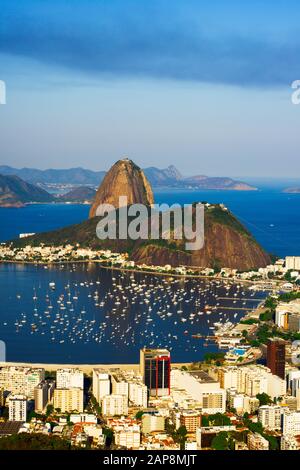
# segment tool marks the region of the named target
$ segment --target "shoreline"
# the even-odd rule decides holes
[[[57,371],[58,369],[71,368],[78,368],[87,374],[92,372],[92,370],[97,368],[102,369],[120,369],[126,371],[138,371],[140,367],[140,363],[124,364],[89,364],[67,363],[58,364],[46,363],[24,362],[0,362],[0,367],[22,367],[39,368],[43,368],[48,371]],[[189,362],[183,363],[173,363],[170,365],[174,368],[180,368],[184,366],[189,366],[193,363]]]
[[[205,187],[207,188],[199,187],[183,187],[161,186],[157,187],[153,186],[153,190],[159,192],[165,192],[174,191],[179,193],[182,192],[194,193],[201,192],[220,192],[224,191],[229,192],[251,192],[260,191],[261,188],[254,186],[249,185],[245,183],[247,187],[238,186],[238,187]],[[38,202],[40,201],[19,202],[13,203],[6,205],[0,205],[0,209],[20,209],[24,208],[28,206],[39,205],[80,205],[91,206],[93,201],[60,201],[58,197],[57,200]],[[74,185],[74,187],[79,187],[82,185]],[[57,193],[49,193],[51,195]]]
[[[267,281],[261,280],[254,280],[235,278],[228,278],[215,275],[210,276],[206,275],[196,274],[181,274],[170,272],[162,272],[147,270],[132,268],[127,268],[111,266],[104,265],[100,260],[74,260],[72,261],[68,260],[64,261],[48,262],[25,261],[11,260],[0,260],[0,264],[8,264],[31,265],[42,267],[45,266],[60,266],[72,264],[98,264],[102,268],[109,270],[113,270],[127,272],[161,276],[169,277],[184,278],[191,278],[212,280],[216,280],[232,282],[255,284],[260,284],[266,282],[271,282],[276,284],[271,288],[265,290],[270,290],[281,286],[279,285],[285,281],[279,280]]]

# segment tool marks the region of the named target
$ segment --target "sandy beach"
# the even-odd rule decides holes
[[[45,363],[13,362],[0,362],[0,367],[11,366],[20,367],[43,368],[48,371],[55,371],[59,369],[70,368],[78,368],[86,374],[91,374],[93,369],[99,368],[108,370],[114,368],[130,371],[132,370],[136,372],[139,370],[139,363],[131,364],[53,364]],[[185,366],[189,366],[191,363],[173,363],[172,366],[174,368]]]

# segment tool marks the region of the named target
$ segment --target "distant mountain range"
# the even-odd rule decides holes
[[[96,194],[96,190],[93,189],[89,187],[83,186],[78,186],[65,194],[58,196],[57,199],[62,202],[92,202]]]
[[[300,192],[300,187],[289,187],[291,188],[287,188],[283,190],[284,193],[293,194],[299,194]]]
[[[12,175],[6,176],[0,175],[0,207],[22,207],[24,204],[32,202],[46,203],[54,201],[54,197],[46,191],[36,186],[26,182],[17,176]]]
[[[15,175],[32,184],[63,184],[86,185],[98,186],[106,173],[103,171],[92,171],[81,168],[61,169],[51,169],[43,170],[28,168],[17,169],[9,166],[0,166],[0,174],[5,175]]]
[[[0,207],[21,207],[29,203],[64,203],[68,202],[75,203],[92,203],[93,200],[96,194],[95,190],[89,187],[83,186],[78,186],[65,194],[59,195],[53,195],[40,187],[26,182],[17,176],[13,175],[0,175]]]
[[[177,170],[175,166],[171,165],[165,169],[159,169],[155,167],[150,167],[143,170],[152,187],[158,188],[160,187],[186,189],[213,189],[244,190],[248,191],[258,189],[243,182],[226,177],[211,177],[200,175],[185,177]],[[15,175],[29,183],[34,184],[43,185],[58,184],[98,186],[102,181],[106,173],[105,171],[94,171],[81,168],[61,169],[53,169],[43,170],[28,168],[17,169],[9,166],[0,166],[0,174],[5,175]]]

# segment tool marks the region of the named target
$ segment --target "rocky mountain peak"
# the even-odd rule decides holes
[[[154,201],[153,193],[150,184],[145,176],[143,171],[131,160],[129,158],[125,157],[114,164],[107,173],[104,178],[98,189],[92,206],[90,212],[90,218],[95,217],[97,209],[100,204],[111,204],[115,207],[119,207],[119,196],[126,196],[128,205],[138,203],[148,205],[152,205]]]

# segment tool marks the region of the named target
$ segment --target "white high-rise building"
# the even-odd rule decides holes
[[[105,416],[118,416],[127,415],[128,413],[128,398],[124,395],[108,395],[103,398],[102,403],[102,414]]]
[[[25,395],[32,400],[34,396],[34,389],[44,378],[45,371],[41,368],[15,367],[16,366],[5,366],[0,368],[0,387],[7,391],[11,392],[13,394],[20,394]]]
[[[37,385],[43,381],[45,377],[45,373],[44,369],[31,369],[25,372],[25,395],[30,399],[34,399],[34,390]]]
[[[231,389],[238,390],[238,379],[237,368],[235,367],[228,367],[226,368],[219,368],[217,374],[220,385],[220,387],[226,390]]]
[[[35,412],[40,413],[42,413],[45,409],[47,405],[52,399],[54,391],[54,382],[44,381],[42,381],[35,387],[34,392]]]
[[[176,369],[171,370],[171,395],[178,397],[177,390],[185,390],[191,399],[198,402],[201,408],[203,413],[213,414],[218,413],[224,413],[226,409],[226,391],[220,388],[220,384],[209,376],[208,374],[202,371],[192,372],[187,372]]]
[[[105,396],[110,394],[110,389],[111,387],[109,374],[103,372],[102,370],[98,369],[94,369],[93,372],[93,381],[92,385],[93,389],[93,394],[97,401],[100,402]]]
[[[228,391],[227,389],[227,400],[230,407],[230,408],[234,408],[236,410],[237,414],[242,415],[247,412],[247,413],[251,414],[255,412],[259,407],[259,400],[255,397],[251,397],[247,395],[241,393],[237,393],[237,391],[233,389],[229,389]]]
[[[272,399],[286,395],[286,388],[287,390],[286,384],[286,380],[282,379],[278,376],[270,373],[269,375],[268,373],[268,382],[267,393]]]
[[[286,381],[275,375],[266,367],[259,365],[249,365],[251,366],[229,367],[224,367],[219,370],[218,375],[220,383],[222,388],[227,389],[229,388],[236,389],[238,393],[242,393],[255,398],[257,394],[265,393],[269,395],[273,398],[286,395]]]
[[[300,412],[297,412],[285,411],[283,415],[283,435],[290,435],[294,436],[296,435],[300,435]]]
[[[58,369],[56,375],[56,386],[59,390],[60,389],[81,388],[83,391],[84,385],[84,377],[83,372],[78,369]]]
[[[129,449],[135,449],[135,450],[139,449],[140,443],[140,430],[138,426],[130,428],[126,429],[126,428],[115,431],[114,435],[115,443],[117,446],[121,446],[126,448]]]
[[[254,451],[263,450],[261,451],[269,450],[269,441],[263,437],[263,436],[258,433],[249,433],[247,437],[247,441],[249,449],[250,450],[256,450]]]
[[[134,382],[129,382],[129,399],[135,406],[139,406],[145,408],[147,408],[148,402],[147,386],[142,383]]]
[[[292,395],[295,396],[296,396],[297,392],[300,388],[300,369],[290,370],[287,376],[287,379],[288,389],[290,389]]]
[[[264,405],[266,406],[261,406],[258,411],[258,416],[259,420],[262,424],[263,427],[267,429],[273,431],[282,429],[281,428],[281,419],[282,409],[280,406],[276,405]]]
[[[291,270],[300,270],[300,257],[296,256],[287,256],[285,259],[285,265],[286,269]]]
[[[10,395],[8,399],[9,415],[9,420],[12,421],[26,422],[27,414],[27,399],[25,395]]]
[[[129,385],[127,381],[125,379],[122,374],[117,372],[118,373],[113,373],[111,376],[112,390],[112,394],[119,395],[123,395],[127,397],[128,399],[129,393]]]
[[[71,388],[67,389],[55,389],[54,392],[53,404],[55,409],[60,409],[62,413],[69,412],[73,412],[75,411],[80,413],[83,412],[83,390],[80,388]]]

